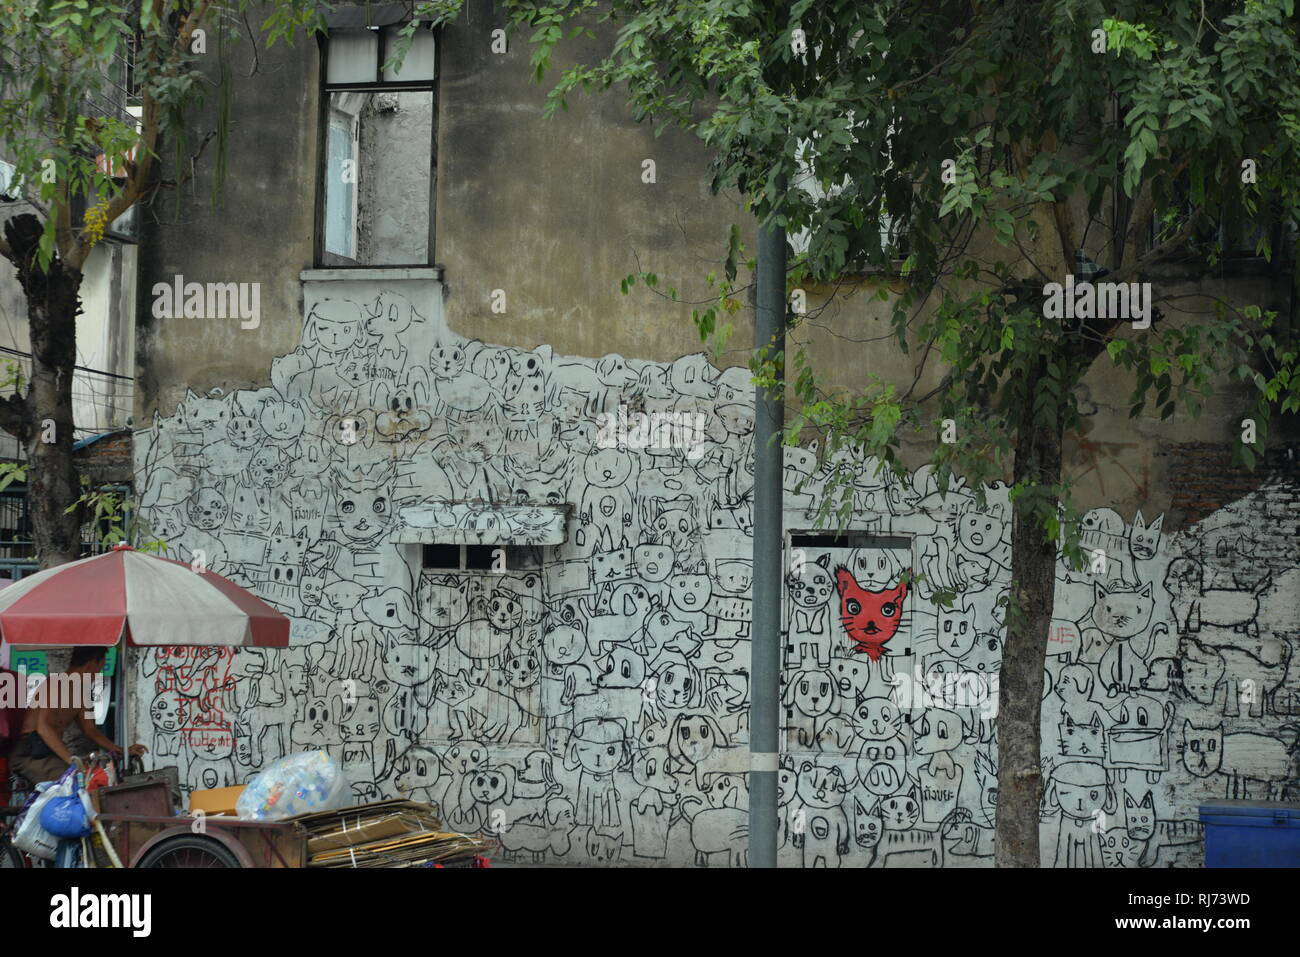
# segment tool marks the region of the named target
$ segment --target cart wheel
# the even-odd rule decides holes
[[[202,837],[180,836],[164,841],[150,850],[135,867],[142,868],[241,868],[238,859],[226,848],[215,841]]]
[[[0,869],[23,869],[25,865],[22,852],[18,849],[7,843],[0,847]]]

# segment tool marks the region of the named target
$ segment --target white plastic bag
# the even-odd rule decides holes
[[[47,831],[40,823],[41,812],[47,802],[57,797],[71,795],[73,791],[70,775],[76,772],[71,768],[56,782],[43,782],[36,785],[37,795],[18,823],[12,844],[34,857],[49,860],[54,860],[61,839]]]
[[[249,781],[236,803],[237,814],[241,819],[262,820],[275,820],[344,806],[350,793],[340,764],[323,751],[307,751],[289,755],[273,762]]]

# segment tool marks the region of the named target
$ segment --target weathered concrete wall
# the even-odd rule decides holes
[[[687,303],[671,303],[641,286],[623,297],[618,281],[641,270],[654,271],[687,302],[708,299],[707,273],[719,273],[729,224],[740,223],[753,246],[751,220],[737,195],[712,196],[708,191],[707,153],[692,135],[670,128],[656,139],[651,126],[633,122],[620,95],[574,97],[568,110],[546,119],[541,115],[551,80],[577,56],[596,57],[605,49],[603,40],[580,40],[559,54],[545,84],[533,82],[526,37],[514,37],[506,54],[492,53],[492,31],[505,25],[487,2],[470,2],[460,20],[445,29],[439,86],[438,261],[446,266],[448,325],[465,336],[522,344],[548,341],[561,354],[593,354],[591,343],[602,342],[600,351],[667,361],[700,348]],[[735,342],[744,345],[752,338],[749,309],[739,314]],[[507,313],[489,312],[494,289],[506,291]],[[654,183],[642,182],[646,160],[654,161]],[[729,364],[746,361],[740,351],[726,357]]]
[[[292,647],[285,652],[147,651],[133,659],[136,734],[160,761],[179,762],[186,789],[238,783],[285,751],[322,747],[343,762],[357,800],[402,793],[439,803],[452,827],[498,836],[506,855],[529,861],[738,865],[745,860],[753,413],[747,374],[689,354],[670,363],[561,355],[546,344],[529,351],[462,338],[446,326],[437,284],[310,283],[301,345],[271,365],[268,387],[189,397],[136,439],[137,467],[149,516],[181,560],[201,559],[292,616]],[[1085,545],[1105,550],[1106,565],[1086,574],[1060,572],[1044,710],[1044,860],[1062,865],[1151,866],[1199,860],[1198,801],[1225,794],[1280,797],[1292,790],[1300,680],[1291,674],[1300,572],[1284,536],[1296,525],[1294,472],[1171,536],[1158,513],[1125,517],[1106,507],[1088,513]],[[854,549],[795,542],[787,581],[782,806],[783,862],[796,866],[988,864],[996,751],[996,689],[1010,561],[1006,487],[991,487],[985,509],[962,487],[941,498],[927,469],[904,481],[879,479],[861,457],[854,527],[876,538]],[[545,508],[498,512],[484,503],[573,504],[564,545],[544,548],[542,566],[493,573],[421,572],[418,541],[539,541]],[[701,431],[665,448],[601,447],[602,416],[622,409],[672,417]],[[810,452],[787,451],[787,529],[807,528],[819,476]],[[940,585],[961,596],[950,612],[930,601]],[[898,584],[907,567],[926,576],[913,590]]]
[[[303,314],[299,271],[312,266],[319,57],[315,42],[298,39],[293,47],[281,43],[268,50],[262,43],[255,53],[247,40],[229,45],[233,100],[226,188],[217,202],[213,190],[215,144],[209,141],[193,164],[178,174],[173,159],[174,143],[162,143],[163,178],[180,186],[159,190],[153,203],[141,209],[140,278],[137,306],[137,422],[145,422],[159,405],[173,406],[188,386],[208,388],[219,383],[250,385],[274,356],[291,350],[297,342]],[[192,318],[158,319],[154,313],[153,285],[173,282],[179,274],[186,282],[259,283],[261,320],[256,328],[242,329],[239,319]],[[192,153],[216,130],[217,95],[194,118],[187,141]],[[215,77],[217,58],[212,44],[205,63]]]
[[[130,244],[107,242],[98,245],[87,260],[81,293],[82,313],[77,319],[77,365],[125,376],[133,376],[135,367],[135,343],[134,326],[137,297],[137,248]],[[126,427],[133,412],[133,382],[82,372],[74,382],[74,421],[78,428],[95,431]]]
[[[428,92],[398,94],[379,94],[367,110],[361,142],[362,165],[360,177],[363,188],[363,203],[373,211],[368,227],[367,257],[362,262],[386,264],[421,264],[427,260],[430,211],[430,177],[434,96]],[[385,202],[377,210],[374,201],[374,191],[385,193]]]

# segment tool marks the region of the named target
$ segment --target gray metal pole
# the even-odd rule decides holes
[[[756,387],[755,455],[753,521],[753,614],[751,651],[750,728],[751,771],[750,778],[749,863],[751,867],[777,867],[778,821],[777,788],[780,694],[783,491],[783,452],[779,437],[784,424],[784,400],[769,396],[763,389]],[[774,224],[768,230],[760,227],[757,258],[757,305],[754,332],[755,347],[768,346],[783,353],[786,311],[785,288],[787,252],[785,227]],[[778,182],[783,190],[786,181],[782,176]]]

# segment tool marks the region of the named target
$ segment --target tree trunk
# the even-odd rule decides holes
[[[37,559],[42,570],[76,559],[80,554],[81,508],[68,511],[81,497],[79,476],[73,458],[72,386],[76,356],[75,340],[81,272],[66,267],[56,256],[45,271],[36,264],[36,250],[42,226],[35,216],[24,214],[5,222],[5,236],[26,298],[33,365],[25,404],[26,432],[16,436],[25,441],[27,453],[27,504]]]
[[[1043,499],[1031,489],[1017,498],[1013,507],[1012,550],[1012,583],[1007,616],[1007,637],[1001,665],[997,731],[999,761],[995,860],[998,867],[1040,867],[1040,808],[1043,790],[1041,770],[1041,707],[1044,669],[1054,597],[1057,544],[1048,541],[1035,511],[1035,500],[1041,510]],[[1034,421],[1034,402],[1046,373],[1048,357],[1044,356],[1030,373],[1018,431],[1014,465],[1014,481],[1050,488],[1058,485],[1061,473],[1063,431],[1059,411],[1052,425]]]

